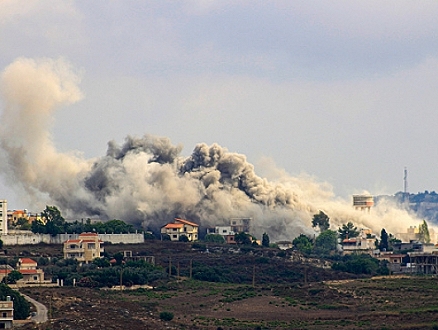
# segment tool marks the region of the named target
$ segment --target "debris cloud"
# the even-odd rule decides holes
[[[53,120],[52,114],[58,108],[78,101],[83,97],[79,88],[80,76],[65,60],[42,59],[38,60],[19,58],[2,72],[1,87],[3,104],[2,121],[4,129],[0,133],[0,145],[3,151],[2,174],[26,196],[31,206],[42,207],[47,204],[54,204],[71,217],[88,217],[97,216],[104,220],[117,218],[155,231],[175,217],[181,217],[199,223],[202,228],[218,225],[228,225],[232,217],[253,217],[253,234],[259,237],[265,232],[274,240],[290,240],[302,233],[310,235],[316,234],[311,226],[312,216],[322,210],[329,216],[334,229],[348,221],[354,222],[356,226],[370,228],[377,234],[383,227],[394,232],[404,231],[408,226],[420,222],[405,211],[386,205],[373,209],[370,214],[353,210],[350,202],[335,197],[330,186],[305,175],[293,177],[281,170],[273,169],[278,175],[272,180],[260,177],[244,155],[231,152],[217,144],[208,145],[204,143],[197,144],[189,157],[181,156],[182,146],[172,144],[168,138],[145,135],[141,137],[128,136],[121,145],[114,141],[109,141],[106,156],[87,160],[79,153],[60,153],[55,148],[50,131]]]

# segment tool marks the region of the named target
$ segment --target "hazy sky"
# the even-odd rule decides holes
[[[236,0],[148,1],[64,1],[0,0],[0,71],[19,57],[65,59],[83,77],[80,87],[85,97],[80,102],[57,110],[53,124],[53,138],[57,149],[62,152],[78,150],[87,158],[105,155],[109,139],[122,143],[127,135],[140,136],[150,134],[169,137],[174,144],[183,144],[183,155],[189,155],[197,143],[217,143],[231,151],[244,154],[262,176],[266,157],[293,176],[306,173],[332,185],[335,193],[343,197],[366,190],[373,194],[392,194],[403,189],[403,169],[408,168],[408,191],[438,190],[438,153],[436,149],[438,113],[438,1],[309,1],[240,1]],[[1,198],[9,199],[9,208],[27,207],[2,178],[0,184]],[[17,135],[27,127],[17,127]]]

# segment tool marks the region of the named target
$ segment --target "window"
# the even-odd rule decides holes
[[[225,229],[223,229],[222,232],[225,233],[228,231]]]
[[[38,280],[38,276],[33,276],[33,280],[36,281]]]
[[[87,248],[90,249],[95,249],[95,243],[88,243]]]
[[[2,315],[3,318],[6,318],[7,317],[7,313],[5,312],[3,312]]]
[[[173,238],[177,238],[179,236],[177,235],[173,235]]]

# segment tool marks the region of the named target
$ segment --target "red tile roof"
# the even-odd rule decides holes
[[[190,225],[196,227],[200,226],[199,225],[195,223],[182,219],[178,218],[173,219],[178,222],[180,222],[184,224]]]
[[[26,275],[33,274],[37,274],[38,272],[38,270],[34,269],[20,269],[22,270],[18,270],[21,274]]]
[[[168,223],[170,224],[166,224],[165,226],[162,226],[167,229],[171,229],[176,228],[176,229],[178,228],[182,228],[183,226],[183,224],[179,223],[181,224],[173,223]]]
[[[20,258],[19,261],[22,264],[35,264],[36,266],[37,262],[32,259],[28,258]]]

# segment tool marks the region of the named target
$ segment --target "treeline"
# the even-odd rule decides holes
[[[59,210],[54,206],[46,206],[46,209],[41,214],[41,220],[36,220],[31,223],[31,231],[35,233],[55,235],[63,233],[73,234],[75,233],[79,234],[83,232],[110,233],[118,234],[125,233],[131,233],[135,232],[135,228],[130,224],[128,224],[121,220],[116,220],[116,219],[105,222],[93,222],[89,219],[83,220],[77,220],[73,222],[67,222],[64,218]]]

